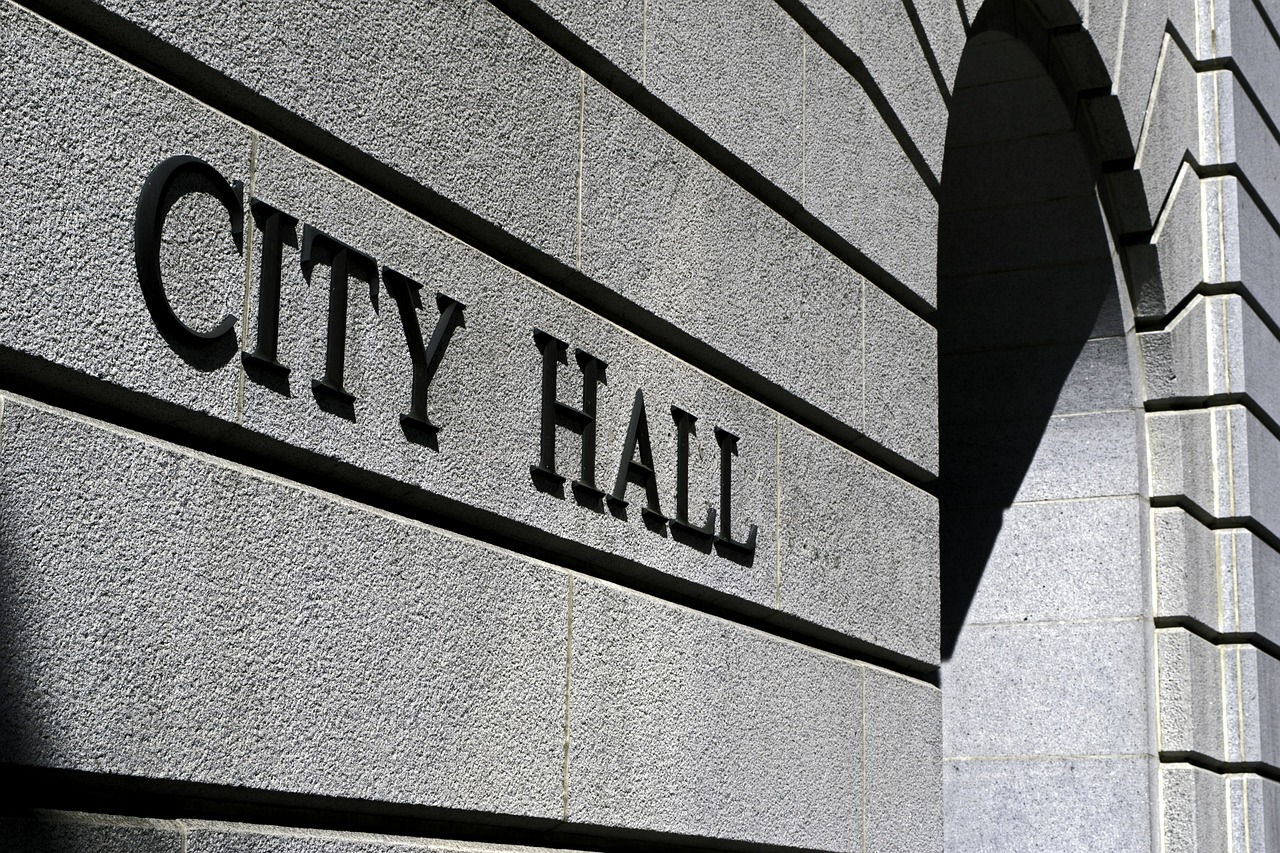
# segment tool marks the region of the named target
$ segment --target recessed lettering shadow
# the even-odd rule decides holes
[[[354,422],[356,418],[354,405],[355,397],[344,386],[350,279],[354,277],[368,283],[371,304],[377,311],[377,264],[372,258],[321,232],[309,225],[304,225],[301,254],[303,276],[310,285],[315,266],[326,262],[329,268],[328,313],[326,341],[325,375],[312,381],[312,391],[318,405],[324,411]]]
[[[135,257],[140,288],[157,330],[170,348],[188,365],[202,372],[212,372],[226,366],[238,348],[235,334],[236,316],[228,314],[206,331],[193,329],[178,317],[169,300],[161,268],[160,257],[165,221],[172,208],[185,196],[196,193],[209,195],[221,204],[228,214],[230,235],[236,254],[244,254],[243,238],[242,183],[229,183],[212,166],[196,157],[183,155],[169,158],[157,166],[148,177],[141,192],[135,218]]]
[[[241,353],[246,376],[252,381],[286,397],[292,396],[289,380],[290,369],[278,361],[278,350],[282,264],[284,244],[298,249],[297,219],[258,199],[251,199],[250,209],[256,228],[262,236],[259,259],[258,296],[255,349]]]

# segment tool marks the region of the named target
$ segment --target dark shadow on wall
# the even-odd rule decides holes
[[[939,343],[942,657],[950,658],[1003,526],[1006,510],[1016,501],[1034,497],[1043,460],[1036,461],[1071,374],[1090,338],[1123,333],[1112,243],[1099,202],[1096,159],[1045,64],[1025,42],[1007,31],[989,30],[970,39],[959,68],[947,138],[940,198],[938,327]]]

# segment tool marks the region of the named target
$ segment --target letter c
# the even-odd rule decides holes
[[[168,158],[153,169],[144,184],[138,204],[135,222],[135,255],[139,282],[145,302],[157,327],[171,342],[204,349],[216,346],[233,333],[237,318],[229,314],[210,330],[202,332],[190,328],[174,312],[166,293],[160,270],[160,252],[163,229],[168,210],[163,202],[175,180],[186,175],[201,178],[207,186],[200,189],[221,202],[230,217],[231,232],[238,250],[243,253],[243,213],[240,192],[207,162],[192,156],[182,155]]]

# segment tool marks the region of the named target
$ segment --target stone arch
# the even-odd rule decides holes
[[[1068,0],[989,0],[975,17],[956,80],[941,182],[939,244],[939,347],[944,734],[947,850],[1046,849],[1139,850],[1149,845],[1156,762],[1149,689],[1151,630],[1143,541],[1145,521],[1141,386],[1130,293],[1141,272],[1151,227],[1129,132],[1098,49]]]

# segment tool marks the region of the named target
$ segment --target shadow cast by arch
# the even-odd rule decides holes
[[[950,659],[979,592],[1010,509],[1017,502],[1049,495],[1071,475],[1071,462],[1055,445],[1057,424],[1073,411],[1092,376],[1129,376],[1125,347],[1101,347],[1098,342],[1124,336],[1121,285],[1150,233],[1145,196],[1133,166],[1133,147],[1103,62],[1068,0],[990,0],[976,16],[957,76],[947,137],[940,198],[938,327],[939,331],[940,510],[942,658]]]

